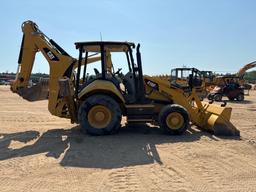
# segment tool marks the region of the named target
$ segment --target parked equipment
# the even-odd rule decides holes
[[[221,101],[223,96],[225,96],[229,98],[227,99],[234,101],[232,100],[243,101],[244,99],[244,88],[238,84],[239,80],[235,78],[232,78],[224,76],[223,78],[223,82],[226,84],[223,86],[216,86],[207,96],[209,100]]]
[[[202,75],[201,71],[195,68],[175,68],[171,70],[171,75],[170,79],[171,83],[176,85],[177,86],[178,86],[186,92],[191,92],[192,90],[193,87],[200,98],[202,101],[207,95],[207,93],[205,87],[205,83],[204,78]]]
[[[122,116],[127,116],[127,123],[153,123],[159,125],[164,132],[170,134],[182,134],[187,130],[191,122],[200,128],[211,132],[217,135],[239,135],[239,132],[230,121],[231,111],[230,107],[221,106],[204,102],[201,102],[193,87],[190,95],[185,94],[183,89],[157,77],[143,76],[140,49],[140,44],[136,45],[130,42],[112,42],[106,41],[84,42],[78,42],[74,44],[79,51],[79,57],[78,61],[72,58],[55,43],[54,45],[45,38],[33,22],[29,21],[23,24],[24,39],[21,49],[21,53],[19,62],[20,70],[17,74],[17,79],[11,89],[21,95],[20,89],[26,90],[26,82],[29,78],[33,64],[35,53],[40,50],[46,58],[50,66],[49,93],[49,110],[53,115],[71,119],[71,123],[79,123],[82,129],[88,133],[94,135],[103,135],[116,133],[119,130]],[[118,53],[126,58],[126,65],[123,63],[117,71],[116,65],[112,62],[111,55]],[[100,55],[100,65],[93,70],[94,74],[87,70],[89,62],[98,60],[91,55]],[[136,51],[136,63],[133,55],[133,51]],[[127,70],[121,70],[126,66]]]
[[[228,81],[235,80],[239,85],[244,87],[245,90],[248,90],[252,88],[250,84],[245,83],[244,76],[247,70],[251,69],[252,68],[256,67],[256,61],[253,61],[253,62],[246,64],[240,69],[239,70],[238,72],[234,74],[230,74],[218,76],[212,76],[210,75],[208,76],[212,78],[205,78],[210,80],[209,81],[205,81],[206,87],[208,87],[212,86],[213,88],[216,86],[217,86],[221,87],[226,85],[226,81]],[[211,88],[210,90],[212,90]]]

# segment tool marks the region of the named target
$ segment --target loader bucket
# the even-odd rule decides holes
[[[49,85],[49,80],[46,78],[42,79],[41,79],[37,84],[27,88],[20,88],[17,92],[20,96],[29,101],[35,101],[44,100],[48,99],[48,93],[49,95],[48,89]]]
[[[207,130],[211,132],[213,132],[214,135],[221,136],[240,136],[240,132],[230,121],[231,114],[232,108],[228,107],[222,107],[218,105],[213,104],[209,104],[205,102],[202,102],[206,109],[204,113],[205,124],[202,128]]]

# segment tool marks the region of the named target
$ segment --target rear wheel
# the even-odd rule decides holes
[[[181,106],[180,105],[172,104],[173,105],[168,105],[164,107],[161,111],[159,115],[159,124],[161,129],[166,133],[172,135],[178,135],[182,134],[188,129],[189,125],[189,116],[187,110]]]
[[[93,95],[87,98],[81,105],[79,109],[79,121],[81,125],[82,131],[86,132],[91,135],[102,135],[113,134],[117,132],[120,126],[121,118],[122,115],[121,110],[119,105],[115,100],[110,97],[106,95],[102,95],[98,94],[100,95]]]
[[[241,94],[238,94],[237,98],[236,96],[237,101],[243,101],[244,99],[244,95],[240,93]]]
[[[209,99],[207,100],[213,100],[213,95],[212,94],[208,94],[207,98]]]
[[[215,94],[213,98],[214,98],[215,101],[221,101],[222,99],[222,95],[220,94]]]

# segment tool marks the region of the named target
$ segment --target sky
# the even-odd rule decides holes
[[[71,1],[63,0],[54,1],[46,0],[42,1],[28,0],[2,0],[0,8],[0,21],[1,25],[0,40],[0,72],[16,72],[18,56],[22,37],[21,25],[24,21],[29,20],[36,22],[39,27],[46,35],[54,40],[71,55],[77,59],[79,52],[75,49],[74,42],[100,40],[102,34],[102,39],[107,41],[129,41],[141,44],[142,61],[144,73],[149,75],[158,74],[169,74],[172,68],[185,66],[188,67],[195,67],[201,70],[211,70],[215,72],[226,72],[235,73],[245,64],[256,60],[256,27],[255,23],[256,19],[256,0],[250,0],[131,0],[90,0],[75,0]],[[33,72],[49,73],[49,69],[48,64],[41,54],[37,54]]]

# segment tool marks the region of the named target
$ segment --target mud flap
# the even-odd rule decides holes
[[[48,99],[49,91],[48,89],[49,85],[49,79],[47,78],[43,78],[45,79],[41,79],[37,84],[27,88],[21,88],[16,92],[24,99],[30,101],[35,101],[44,100]]]

